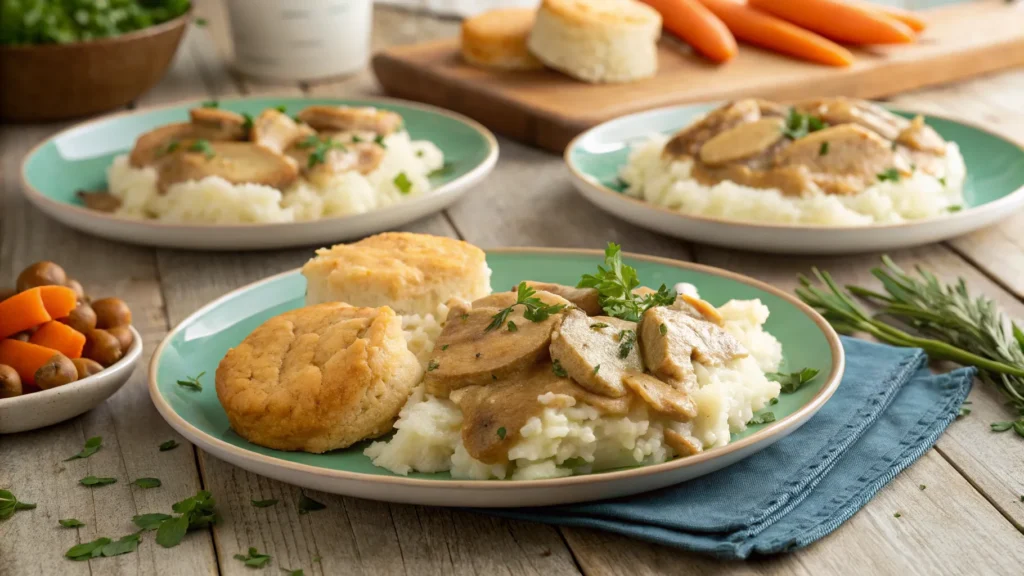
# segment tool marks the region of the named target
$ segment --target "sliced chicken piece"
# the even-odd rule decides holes
[[[719,133],[704,143],[699,152],[700,161],[712,166],[749,160],[771,149],[783,139],[784,119],[777,117],[770,117],[751,122],[743,123]]]
[[[551,358],[559,363],[570,377],[582,386],[593,393],[615,398],[627,395],[627,389],[622,380],[626,371],[643,372],[643,367],[637,347],[637,325],[632,322],[604,316],[589,317],[580,310],[570,310],[564,314],[552,337],[550,349]]]
[[[900,132],[896,142],[909,148],[912,150],[944,156],[946,152],[946,142],[932,127],[925,124],[923,117],[918,114],[905,129]]]
[[[856,124],[842,124],[814,132],[791,143],[777,154],[776,161],[779,167],[793,166],[806,168],[812,180],[825,192],[831,194],[856,194],[877,181],[878,175],[894,167],[902,173],[909,173],[909,167],[900,162],[901,157],[893,152],[891,143],[873,131]]]
[[[88,209],[106,213],[112,213],[117,211],[120,207],[122,203],[121,199],[113,195],[106,191],[97,191],[93,192],[85,191],[78,191],[76,195]]]
[[[670,428],[665,428],[664,433],[665,443],[670,447],[681,457],[696,455],[702,451],[702,446],[696,438],[684,435]]]
[[[281,155],[255,144],[243,142],[193,142],[183,141],[175,152],[162,158],[158,166],[158,186],[163,192],[172,184],[192,180],[200,180],[209,176],[218,176],[233,184],[254,183],[284,189],[298,177],[298,170]]]
[[[486,330],[494,316],[503,310],[498,307],[484,306],[449,314],[441,334],[435,343],[433,357],[429,363],[424,382],[428,393],[445,399],[453,390],[472,385],[486,385],[512,376],[547,358],[553,328],[560,317],[560,313],[553,314],[542,322],[532,322],[524,318],[525,307],[520,305],[514,307],[500,327],[490,330]],[[569,301],[553,294],[538,291],[537,297],[547,304],[569,306]],[[515,330],[509,330],[509,321],[515,325]]]
[[[676,302],[670,307],[690,314],[695,317],[706,320],[720,326],[724,325],[724,320],[718,310],[708,302],[692,295],[683,293],[679,293]]]
[[[906,128],[908,124],[907,120],[890,112],[882,107],[866,101],[839,97],[807,101],[796,104],[793,108],[801,113],[815,115],[832,126],[847,124],[856,124],[868,129],[891,141],[896,139],[902,130]]]
[[[718,134],[741,124],[759,120],[761,116],[761,109],[758,99],[743,99],[726,104],[710,112],[701,119],[677,132],[665,145],[662,155],[669,158],[690,157],[697,157],[703,144]]]
[[[192,124],[224,133],[227,137],[220,139],[231,140],[243,140],[246,136],[246,120],[243,115],[230,111],[217,108],[200,107],[189,110]]]
[[[307,176],[310,181],[323,187],[328,179],[338,174],[353,171],[366,175],[377,169],[383,159],[385,153],[384,149],[371,143],[344,144],[329,142],[316,143],[307,138],[298,142],[287,149],[286,153]],[[315,160],[321,153],[322,161]],[[311,156],[314,160],[310,161]]]
[[[298,124],[292,118],[276,109],[266,109],[253,122],[252,129],[248,138],[253,142],[281,154],[293,144],[316,134],[315,130],[304,124]]]
[[[599,302],[599,294],[597,290],[593,288],[578,288],[570,286],[553,283],[530,281],[525,281],[526,285],[538,291],[544,291],[556,294],[564,298],[588,315],[599,315],[603,313],[602,309]],[[518,289],[518,285],[512,288],[512,293],[515,293]]]
[[[638,372],[627,372],[622,379],[624,384],[641,398],[648,407],[657,412],[679,422],[686,422],[694,418],[697,414],[697,407],[695,401],[684,391],[660,380],[652,375]]]
[[[372,132],[385,137],[401,129],[403,121],[401,116],[394,112],[368,107],[326,106],[310,106],[298,113],[298,119],[307,124],[318,131],[365,132]]]
[[[179,147],[181,143],[188,140],[228,141],[237,140],[235,131],[231,130],[186,122],[187,123],[175,123],[162,126],[144,134],[137,139],[134,147],[129,157],[130,164],[134,167],[139,168],[151,165]]]
[[[630,410],[632,399],[628,397],[614,399],[592,394],[568,378],[557,376],[551,362],[542,362],[508,379],[483,386],[468,386],[452,392],[451,397],[463,414],[462,439],[468,453],[476,459],[489,464],[508,462],[508,450],[520,440],[520,431],[530,418],[541,415],[545,406],[538,398],[549,393],[571,398],[570,405],[585,404],[593,407],[602,415],[625,416]]]
[[[789,112],[789,108],[782,104],[762,99],[755,99],[758,105],[760,111],[760,115],[762,118],[769,117],[779,117],[784,118],[788,116]]]
[[[693,317],[685,312],[665,307],[653,307],[644,313],[639,326],[639,346],[644,363],[653,375],[682,390],[690,390],[697,384],[692,363],[696,361],[708,365],[721,365],[733,359],[747,356],[747,351],[732,335],[713,323]]]

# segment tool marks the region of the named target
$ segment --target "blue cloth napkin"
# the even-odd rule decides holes
[[[652,542],[724,558],[737,559],[784,552],[804,547],[833,531],[869,501],[877,491],[930,448],[956,416],[972,385],[975,369],[963,368],[936,376],[927,369],[925,353],[918,349],[899,348],[843,337],[847,370],[835,394],[814,417],[792,434],[760,452],[725,469],[679,485],[622,499],[553,507],[488,510],[501,516],[561,525],[597,528]]]

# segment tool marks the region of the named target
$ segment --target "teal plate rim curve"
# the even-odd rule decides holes
[[[150,362],[148,374],[149,395],[163,418],[191,441],[199,437],[217,450],[241,460],[331,479],[368,481],[406,487],[444,486],[448,488],[559,487],[652,474],[701,464],[790,432],[820,408],[834,394],[844,372],[845,356],[838,336],[825,319],[795,297],[758,280],[717,268],[664,258],[626,253],[625,260],[638,269],[643,285],[690,282],[702,289],[702,296],[718,306],[731,299],[761,298],[771,312],[766,328],[783,342],[783,370],[808,366],[821,369],[817,384],[781,398],[773,410],[791,410],[773,423],[749,427],[726,446],[662,463],[552,479],[504,481],[451,479],[447,473],[398,475],[372,465],[362,453],[365,442],[346,449],[322,454],[277,451],[250,444],[232,431],[217,398],[213,378],[222,355],[267,318],[303,305],[305,281],[299,269],[280,273],[227,293],[193,313],[174,328],[159,345]],[[511,285],[513,276],[534,273],[544,281],[564,282],[584,268],[589,271],[603,260],[603,251],[582,249],[508,248],[486,251],[493,272],[492,286]],[[207,373],[202,392],[176,386],[176,380],[201,372]],[[536,273],[538,260],[547,260],[552,273]],[[321,465],[337,457],[351,457],[339,467]],[[237,310],[216,318],[216,311],[233,303]],[[231,330],[235,332],[221,342],[211,345],[211,340]],[[266,296],[278,291],[276,299]],[[184,418],[178,411],[191,412]]]
[[[76,190],[93,190],[106,185],[106,171],[115,156],[128,152],[132,146],[112,145],[108,140],[122,141],[123,137],[117,134],[117,124],[134,119],[143,127],[143,132],[133,131],[132,141],[145,131],[167,123],[187,120],[187,110],[212,100],[208,98],[197,98],[103,115],[74,125],[49,136],[30,150],[23,159],[20,172],[23,190],[30,200],[65,210],[70,210],[88,218],[106,219],[116,222],[135,222],[162,228],[188,229],[229,228],[233,229],[260,228],[271,232],[277,227],[293,226],[302,222],[231,223],[219,224],[177,223],[154,220],[127,219],[88,209],[74,198]],[[478,122],[464,115],[431,105],[388,97],[350,98],[323,96],[269,95],[216,99],[220,108],[240,112],[248,112],[283,104],[288,108],[315,105],[336,105],[369,106],[397,111],[405,117],[409,112],[427,115],[423,123],[428,124],[431,115],[456,123],[467,129],[463,137],[477,138],[480,147],[462,160],[466,165],[449,174],[430,177],[434,188],[426,195],[415,198],[406,203],[383,207],[366,213],[321,218],[314,222],[341,221],[399,210],[411,202],[452,193],[455,184],[464,181],[476,181],[496,164],[499,150],[496,138],[491,131]],[[44,176],[42,182],[30,172],[50,166],[59,172],[61,167],[52,164],[72,162],[85,172],[83,180],[67,186]],[[68,141],[68,160],[57,150],[61,141]],[[443,144],[434,141],[446,154],[446,163],[451,152]],[[78,142],[83,136],[89,140],[88,144]],[[409,136],[417,138],[414,128]]]
[[[621,155],[624,162],[630,146],[646,138],[632,138],[618,141],[619,146],[613,148],[604,144],[597,153],[586,150],[587,145],[603,132],[618,129],[631,123],[638,123],[675,112],[679,114],[690,113],[689,121],[697,114],[710,111],[722,102],[691,104],[658,108],[623,116],[595,126],[576,136],[566,147],[563,154],[563,160],[573,176],[599,192],[636,205],[680,218],[747,227],[820,231],[893,229],[918,225],[922,223],[973,215],[981,211],[1000,212],[1004,207],[1022,203],[1018,196],[1024,195],[1024,143],[996,133],[973,122],[873,101],[894,113],[907,117],[920,114],[946,139],[959,144],[967,169],[967,178],[964,185],[965,205],[963,210],[944,216],[898,222],[832,226],[752,221],[687,213],[656,205],[624,194],[603,178],[581,168],[583,155],[598,156],[612,154]],[[1007,150],[1013,149],[1017,161],[1008,163],[1015,165],[1018,177],[1015,184],[1006,184],[1000,195],[982,202],[971,203],[974,194],[991,193],[987,187],[974,185],[978,170],[976,161],[994,162],[989,149],[966,150],[960,139],[952,136],[962,131],[966,133],[973,132],[975,138],[980,137]],[[684,124],[656,131],[665,133],[683,128]],[[615,177],[623,164],[619,163],[614,168]],[[597,164],[600,160],[591,160],[590,164]],[[655,131],[646,131],[647,136]]]

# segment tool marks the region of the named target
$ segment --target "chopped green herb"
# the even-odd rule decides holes
[[[1003,432],[1009,430],[1014,426],[1014,422],[1010,421],[1002,421],[998,422],[994,422],[990,424],[990,427],[993,432]]]
[[[146,489],[160,487],[162,484],[160,480],[156,478],[146,477],[134,480],[133,484],[141,488]]]
[[[287,106],[282,104],[275,107],[274,109],[282,113],[286,113],[287,110]]]
[[[321,510],[326,508],[326,505],[310,498],[303,492],[301,492],[298,504],[299,514],[307,514],[308,512]]]
[[[926,489],[926,485],[922,484],[920,486],[919,484],[919,489],[923,491],[924,490]]]
[[[87,543],[83,543],[72,547],[65,553],[65,557],[77,561],[83,561],[102,556],[103,547],[111,543],[111,538],[102,537]]]
[[[132,521],[135,525],[144,530],[156,530],[163,521],[173,518],[169,515],[160,513],[151,513],[149,514],[137,515],[133,517]]]
[[[963,210],[963,206],[961,205],[952,205],[948,207],[947,206],[946,211],[950,213],[954,213],[959,212]]]
[[[181,542],[188,530],[189,526],[189,517],[186,513],[182,515],[165,520],[159,524],[155,540],[161,546],[165,548],[171,548],[177,546]]]
[[[448,349],[450,345],[448,344],[443,344],[440,349],[443,351],[447,350]]]
[[[413,184],[404,171],[398,173],[392,181],[401,194],[405,195],[409,194],[412,189]]]
[[[243,562],[246,566],[256,568],[261,568],[270,562],[272,557],[269,555],[259,553],[255,547],[250,547],[248,550],[248,555],[236,554],[235,553],[234,558]]]
[[[446,176],[450,174],[454,171],[454,164],[450,162],[445,161],[441,167],[435,170],[431,171],[428,175],[428,177],[439,177]]]
[[[96,477],[91,475],[78,480],[81,485],[92,487],[95,486],[102,486],[116,483],[116,478],[110,477]]]
[[[506,437],[507,432],[505,427],[499,427],[497,430],[497,436],[503,441]]]
[[[517,301],[493,316],[491,321],[485,329],[485,332],[498,328],[506,324],[509,315],[515,307],[521,305],[525,307],[524,318],[533,322],[541,322],[565,308],[565,304],[550,305],[535,296],[536,291],[525,283],[520,283],[517,290]]]
[[[667,335],[668,331],[668,330],[667,326],[663,323],[659,325],[659,331],[661,335]]]
[[[564,378],[568,376],[567,372],[562,365],[559,360],[555,359],[552,365],[552,370],[555,375],[559,377]]]
[[[417,150],[416,153],[415,152],[417,158],[422,158],[424,154],[424,151],[422,150]]]
[[[10,518],[14,513],[18,511],[35,509],[37,504],[19,501],[10,490],[0,490],[0,520],[5,520]]]
[[[204,139],[200,139],[195,141],[188,147],[188,151],[195,152],[200,152],[204,154],[207,159],[214,158],[215,153],[209,141]]]
[[[517,332],[518,328],[514,322],[510,320],[509,322],[508,320],[507,328],[509,332]]]
[[[314,134],[308,136],[296,144],[296,147],[302,149],[313,148],[307,159],[307,168],[312,168],[318,164],[326,163],[327,155],[331,150],[337,149],[343,151],[347,149],[343,143],[334,141],[331,137],[327,137],[321,138]]]
[[[783,127],[783,135],[791,139],[796,140],[802,138],[813,132],[821,130],[830,126],[820,118],[809,114],[798,113],[795,109],[791,109]]]
[[[439,366],[439,364],[435,359],[431,359],[428,363],[427,369],[426,371],[428,372],[436,370]]]
[[[590,325],[590,328],[594,330],[599,330],[603,328],[605,328],[609,326],[608,324],[602,322],[598,322]]]
[[[634,346],[638,337],[634,330],[621,330],[618,336],[619,340],[619,347],[618,354],[620,359],[624,359],[628,357]]]
[[[829,142],[827,141],[823,141],[825,142],[822,142],[819,148],[819,156],[824,156],[828,154],[829,150]]]
[[[0,1],[0,45],[65,44],[114,37],[130,32],[147,28],[176,18],[187,12],[192,4],[187,0],[118,0],[114,1],[82,0],[70,1],[43,0],[21,1]]]
[[[180,142],[176,139],[171,139],[163,148],[158,151],[158,156],[163,156],[175,152],[180,146]]]
[[[173,439],[160,443],[159,447],[159,451],[168,451],[174,449],[180,445]]]
[[[900,518],[902,516],[900,512],[895,512],[894,514],[894,518]]]
[[[766,377],[770,380],[780,383],[782,393],[793,393],[812,380],[818,375],[819,370],[811,368],[805,368],[797,372],[789,373],[766,373]]]
[[[201,106],[204,108],[219,108],[219,102],[215,100],[211,100],[213,101],[209,101],[203,102]]]
[[[604,267],[598,265],[598,273],[594,275],[587,274],[583,276],[577,286],[579,288],[594,288],[598,290],[600,306],[610,316],[636,322],[647,309],[657,306],[666,306],[675,302],[677,296],[675,290],[668,289],[664,284],[654,293],[641,297],[632,292],[639,284],[636,270],[622,262],[620,245],[609,242],[605,252]]]
[[[899,182],[901,179],[901,175],[896,168],[890,168],[876,175],[878,180],[883,182],[886,181]]]
[[[962,418],[971,414],[971,408],[963,406],[961,406],[958,413],[957,418]]]
[[[779,401],[777,397],[773,397],[775,398],[771,398],[769,402],[769,405],[773,406],[777,404],[778,404]]]
[[[63,527],[70,528],[74,528],[84,526],[86,525],[78,519],[70,518],[72,519],[61,519],[57,522]]]
[[[460,315],[460,318],[463,322],[464,321],[468,320],[469,316],[469,314],[468,313],[464,313]]]
[[[100,552],[103,557],[109,557],[121,555],[136,551],[138,546],[141,541],[141,531],[136,533],[130,534],[123,537],[116,541],[110,542],[102,547]]]
[[[66,461],[88,458],[90,456],[96,453],[102,446],[102,436],[96,436],[90,438],[86,441],[82,450],[77,454],[76,454],[64,460]]]
[[[304,572],[303,569],[295,569],[281,568],[281,571],[285,572],[290,576],[304,576]]]
[[[198,17],[194,20],[194,24],[198,27],[202,28],[207,26],[208,22],[205,18],[199,17]]]
[[[321,562],[321,556],[319,555],[317,555],[312,558],[313,563],[314,562],[318,562],[317,563]]]
[[[944,187],[947,185],[947,181],[945,176],[943,176],[938,179],[941,185]]]
[[[773,412],[766,412],[762,414],[754,416],[751,420],[747,422],[747,426],[764,424],[774,422],[776,418]]]
[[[374,139],[374,143],[386,149],[387,147],[385,143],[384,136],[380,135],[376,135]]]
[[[246,135],[249,135],[254,126],[254,120],[251,114],[242,112],[241,116],[242,115],[244,119],[243,125],[243,129]]]
[[[600,364],[596,364],[594,369],[592,373],[596,375],[599,371],[600,367]]]
[[[214,508],[215,502],[209,491],[201,490],[191,497],[187,498],[172,505],[172,510],[180,516],[172,516],[164,514],[148,514],[134,517],[133,522],[142,529],[148,530],[157,529],[156,542],[163,547],[170,548],[178,545],[189,530],[205,528],[219,522],[219,516]]]
[[[273,506],[278,503],[278,499],[268,499],[264,500],[251,500],[252,506],[259,508],[264,508]]]
[[[202,391],[202,385],[200,380],[205,374],[205,372],[200,372],[197,376],[193,377],[187,377],[183,380],[177,380],[176,383],[180,386],[198,391]]]

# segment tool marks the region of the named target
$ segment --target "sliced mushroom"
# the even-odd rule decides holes
[[[798,112],[815,115],[832,126],[836,126],[844,124],[855,124],[866,128],[878,134],[888,140],[895,140],[899,134],[908,124],[907,120],[890,112],[884,108],[866,101],[838,97],[807,101],[796,104],[794,107]]]
[[[424,382],[428,393],[445,399],[453,390],[472,385],[484,385],[510,377],[547,358],[552,330],[561,315],[555,314],[538,323],[524,318],[525,307],[520,305],[513,308],[499,327],[488,330],[494,316],[502,312],[502,307],[476,306],[468,311],[459,310],[456,315],[450,312],[443,329],[435,344],[433,357],[429,362]],[[553,294],[539,291],[536,296],[546,303],[568,306],[569,302]],[[510,330],[510,321],[515,328]]]
[[[721,107],[710,112],[701,119],[676,133],[666,144],[663,150],[663,156],[675,158],[686,156],[696,157],[702,145],[716,135],[724,131],[744,123],[754,122],[761,118],[761,109],[758,99],[744,99],[726,104]]]
[[[947,142],[931,127],[925,124],[922,116],[917,115],[910,123],[899,135],[895,142],[916,151],[925,152],[938,155],[945,155]]]
[[[762,119],[752,122],[742,124],[718,134],[706,142],[700,149],[699,155],[702,162],[712,166],[749,159],[769,149],[783,138],[784,119],[776,117]]]
[[[207,151],[198,151],[192,150],[194,142],[183,142],[178,150],[162,159],[158,167],[158,185],[163,192],[172,184],[193,180],[200,180],[209,176],[218,176],[233,184],[254,183],[281,189],[292,183],[299,176],[296,167],[282,156],[255,144],[243,142],[219,142],[207,143]]]
[[[402,125],[402,117],[396,113],[390,111],[367,107],[327,106],[310,106],[298,113],[298,119],[307,124],[318,131],[342,131],[373,132],[383,137],[399,130]]]
[[[190,110],[190,118],[192,123],[198,126],[222,132],[225,140],[243,140],[246,136],[246,120],[243,115],[230,111],[216,108],[199,107]]]
[[[622,379],[624,384],[641,398],[648,407],[657,412],[679,422],[686,422],[694,418],[697,414],[697,407],[695,402],[685,391],[672,386],[649,374],[637,372],[627,372]]]
[[[314,130],[305,124],[298,124],[289,116],[275,109],[266,109],[255,119],[249,137],[250,141],[281,154],[295,143],[316,134]]]
[[[587,390],[600,395],[616,398],[626,395],[627,390],[623,382],[623,376],[627,371],[641,372],[643,368],[637,346],[636,324],[615,318],[598,316],[590,317],[580,310],[571,310],[565,314],[552,336],[550,350],[552,359],[557,360],[569,376]]]
[[[570,286],[553,283],[530,281],[525,281],[526,285],[538,291],[544,291],[556,294],[564,298],[588,315],[597,315],[602,314],[603,310],[599,302],[599,294],[597,290],[593,288],[578,288]],[[518,290],[518,285],[512,288],[513,293]]]
[[[235,130],[213,127],[188,122],[186,123],[175,123],[162,126],[144,134],[137,139],[134,147],[129,157],[130,164],[134,167],[139,168],[151,165],[162,158],[178,149],[183,141],[190,140],[227,141],[237,140]]]
[[[855,194],[876,182],[878,174],[894,167],[903,172],[909,172],[908,167],[900,165],[899,157],[892,149],[892,144],[873,131],[856,124],[842,124],[814,132],[791,143],[776,154],[776,163],[780,166],[799,166],[808,170],[813,181],[824,191],[831,194]]]
[[[702,446],[696,438],[684,435],[670,428],[665,428],[664,433],[665,443],[675,451],[681,457],[696,455],[702,451]]]
[[[693,368],[693,361],[711,365],[720,365],[735,358],[743,357],[748,354],[744,347],[731,335],[715,324],[694,317],[684,312],[665,307],[655,307],[647,310],[642,317],[639,328],[640,348],[644,363],[653,375],[678,388],[688,390],[697,384]]]
[[[88,209],[106,213],[112,213],[117,211],[120,207],[122,203],[121,199],[113,195],[106,191],[94,191],[92,192],[79,190],[76,195]]]

